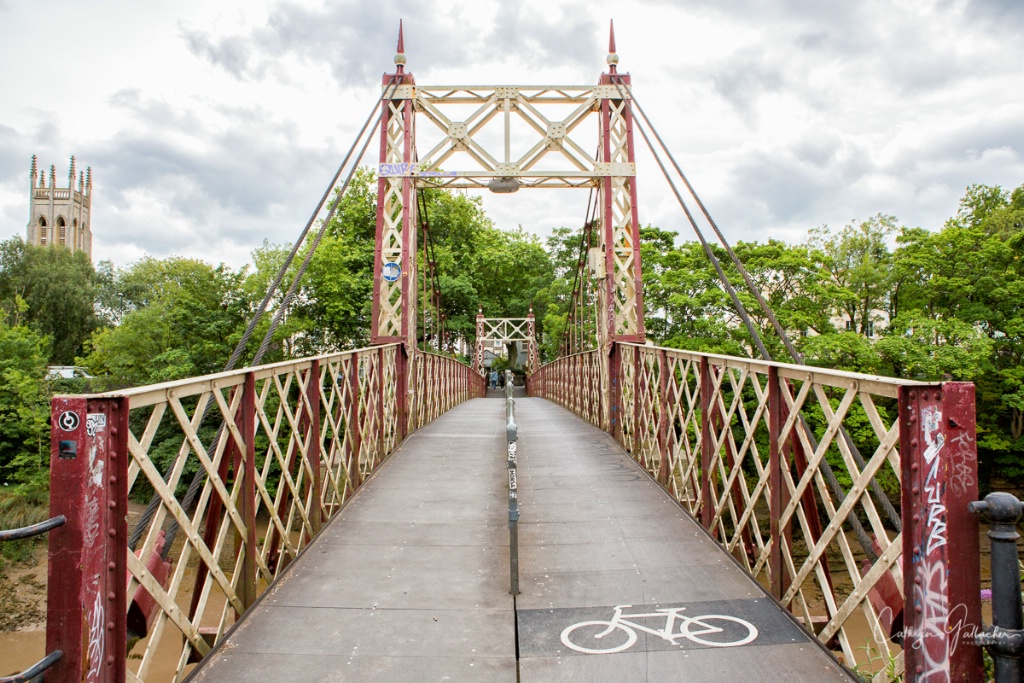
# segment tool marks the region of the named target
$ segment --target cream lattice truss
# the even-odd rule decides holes
[[[520,342],[525,344],[528,357],[526,371],[532,374],[538,367],[538,358],[535,325],[535,319],[531,310],[530,315],[525,318],[484,318],[481,313],[477,318],[477,342],[474,367],[478,372],[484,371],[484,352],[489,348],[493,351],[501,348],[508,343]]]
[[[533,187],[595,189],[601,217],[599,248],[602,257],[599,272],[592,272],[599,308],[597,335],[599,345],[644,341],[642,289],[629,74],[618,74],[613,33],[609,39],[608,71],[595,86],[456,85],[452,86],[419,85],[405,69],[404,38],[400,28],[394,72],[382,79],[385,106],[378,171],[377,239],[372,340],[377,344],[402,340],[407,346],[415,343],[415,297],[409,295],[416,280],[415,190],[424,187],[486,189],[503,194]]]
[[[434,86],[402,85],[397,87],[391,98],[411,100],[420,123],[417,148],[422,150],[416,163],[381,163],[377,172],[384,177],[412,177],[421,186],[487,189],[491,179],[514,178],[520,187],[594,187],[601,177],[629,178],[635,176],[635,164],[623,158],[605,162],[598,153],[598,120],[602,101],[629,99],[628,88],[616,85],[584,86]]]
[[[385,193],[381,247],[386,260],[398,261],[403,181],[419,187],[473,188],[507,192],[533,187],[598,189],[601,194],[601,249],[605,257],[600,277],[610,276],[603,292],[601,308],[609,314],[602,322],[603,340],[641,341],[643,337],[639,280],[640,275],[636,207],[635,164],[631,147],[631,119],[628,77],[606,75],[598,86],[429,86],[385,83],[385,97],[390,101],[384,160],[377,169]],[[401,315],[397,284],[381,286],[379,331],[382,337],[398,338]],[[409,103],[416,123],[408,121]]]

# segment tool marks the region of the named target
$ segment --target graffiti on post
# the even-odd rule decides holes
[[[88,620],[89,626],[88,643],[86,657],[89,668],[85,680],[90,682],[99,680],[99,674],[104,652],[104,643],[103,628],[105,615],[102,592],[98,586],[94,586],[95,598]]]
[[[942,549],[947,543],[947,511],[943,501],[943,482],[940,454],[945,444],[945,436],[941,429],[942,413],[936,406],[921,409],[921,421],[925,446],[923,455],[926,471],[923,489],[927,509],[921,546],[914,561],[914,605],[921,612],[920,631],[912,645],[920,651],[920,672],[917,680],[923,682],[950,681],[950,642],[947,637],[950,626],[948,571]]]
[[[977,484],[973,469],[965,457],[958,457],[953,460],[953,465],[949,475],[949,486],[955,495],[963,496]],[[974,438],[969,433],[965,431],[952,438],[950,442],[950,448],[958,454],[971,453],[975,450]]]

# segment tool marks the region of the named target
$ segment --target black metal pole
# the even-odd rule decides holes
[[[1021,655],[1024,650],[1024,624],[1017,547],[1018,534],[1015,525],[1022,515],[1022,503],[1013,495],[1002,492],[992,492],[984,500],[968,504],[972,513],[985,513],[991,525],[987,535],[991,541],[993,625],[978,636],[977,642],[988,650],[993,658],[995,666],[995,683],[1020,683],[1022,679]]]

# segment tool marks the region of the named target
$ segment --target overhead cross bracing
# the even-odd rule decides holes
[[[403,34],[400,28],[394,72],[382,78],[381,144],[378,169],[377,241],[371,339],[375,343],[414,343],[417,313],[410,285],[417,281],[416,203],[414,195],[424,187],[486,189],[496,192],[514,192],[523,187],[577,187],[597,190],[600,219],[601,284],[597,298],[599,311],[598,346],[644,341],[642,273],[629,74],[618,74],[613,32],[609,41],[608,69],[594,86],[530,86],[526,85],[420,86],[406,69]]]
[[[536,336],[535,318],[531,307],[529,314],[526,318],[484,318],[482,311],[478,314],[476,321],[476,346],[474,368],[477,372],[484,372],[484,362],[485,350],[488,344],[498,343],[505,344],[517,342],[525,343],[528,358],[526,364],[526,372],[531,375],[539,366]]]
[[[616,86],[432,86],[404,85],[398,87],[392,98],[412,100],[414,110],[440,134],[440,139],[413,164],[380,163],[378,171],[381,176],[418,178],[419,184],[443,187],[487,189],[489,178],[517,178],[522,187],[594,187],[598,178],[635,176],[635,163],[602,161],[595,150],[596,135],[580,126],[600,113],[601,101],[621,97]],[[520,143],[524,132],[530,134],[525,153],[513,152],[513,138]],[[493,144],[498,133],[492,122],[499,120],[503,154],[495,155]],[[416,133],[422,138],[430,133],[421,130]],[[514,129],[514,123],[524,124]]]
[[[491,341],[504,343],[508,342],[528,340],[530,335],[527,330],[528,323],[533,323],[531,318],[490,318],[484,319],[485,327],[484,338]]]

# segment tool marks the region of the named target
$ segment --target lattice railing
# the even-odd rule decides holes
[[[483,379],[453,359],[419,352],[409,359],[400,345],[388,345],[87,397],[59,397],[54,400],[53,492],[55,508],[67,507],[70,531],[52,543],[48,633],[65,653],[62,664],[78,661],[90,680],[180,680],[299,553],[411,430],[421,427],[455,405],[483,393]]]
[[[528,379],[528,390],[531,395],[540,396],[559,404],[597,427],[604,427],[601,390],[601,359],[598,351],[589,351],[563,357],[542,367],[540,371]]]
[[[612,416],[604,425],[624,447],[753,576],[763,583],[793,615],[850,665],[885,682],[910,671],[909,680],[969,680],[948,677],[951,672],[972,670],[981,657],[969,636],[979,624],[977,524],[965,505],[977,497],[973,385],[953,382],[934,384],[621,343],[604,360],[611,372],[603,394],[593,373],[602,363],[597,352],[566,357],[541,368],[530,380],[530,394],[550,399],[600,427],[599,415]]]

